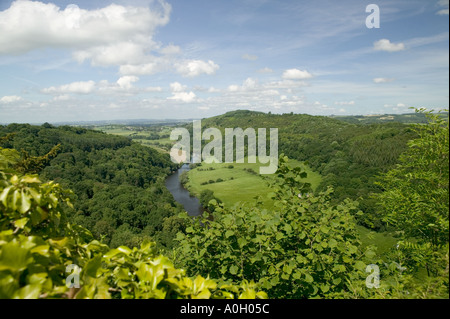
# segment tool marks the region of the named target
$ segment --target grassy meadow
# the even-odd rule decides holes
[[[259,167],[268,164],[252,163],[248,163],[247,157],[243,163],[203,163],[198,167],[189,171],[189,181],[186,186],[192,194],[199,195],[204,189],[209,189],[213,191],[215,196],[221,200],[225,206],[232,207],[238,203],[252,202],[259,195],[264,207],[269,208],[274,207],[270,196],[271,190],[269,183],[277,178],[275,174],[267,175],[259,175]],[[291,159],[289,162],[292,167],[300,166],[306,171],[308,175],[305,181],[310,183],[314,191],[321,181],[321,176],[302,163]]]

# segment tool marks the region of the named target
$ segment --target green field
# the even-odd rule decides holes
[[[144,128],[139,126],[113,125],[96,126],[95,129],[110,134],[122,136],[131,138],[134,141],[146,146],[152,147],[156,149],[161,152],[168,153],[170,148],[174,143],[174,141],[170,140],[170,133],[173,128],[172,126],[156,126],[148,128]],[[155,139],[145,139],[153,134],[157,134],[159,138]]]
[[[259,172],[260,163],[247,163],[247,157],[244,163],[211,163],[213,164],[202,163],[201,166],[189,171],[189,181],[186,187],[194,194],[198,196],[203,190],[208,189],[212,190],[215,196],[221,200],[225,206],[231,207],[240,202],[253,202],[255,197],[260,196],[264,207],[269,208],[273,206],[272,201],[269,196],[272,191],[268,184],[276,178],[276,174],[268,175],[260,175]],[[320,174],[314,172],[305,165],[290,159],[289,164],[293,167],[301,166],[306,171],[308,175],[305,181],[311,183],[313,190],[320,184],[321,180]],[[212,183],[202,184],[210,181],[215,181]],[[216,182],[219,178],[224,181]]]

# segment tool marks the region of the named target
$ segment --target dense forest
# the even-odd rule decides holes
[[[410,125],[399,123],[356,124],[324,116],[313,116],[302,114],[268,114],[260,112],[246,111],[233,111],[219,116],[201,120],[203,129],[210,127],[219,128],[223,133],[225,128],[263,128],[278,128],[279,142],[279,154],[283,153],[290,158],[304,162],[312,169],[322,175],[322,181],[316,191],[325,191],[330,185],[335,189],[332,199],[336,202],[349,198],[359,201],[364,214],[358,217],[358,222],[362,225],[377,230],[384,229],[385,225],[377,215],[375,202],[371,194],[380,192],[380,187],[375,184],[378,175],[386,172],[397,164],[399,155],[407,149],[407,142],[417,136]],[[192,131],[192,124],[185,126]],[[418,118],[426,117],[422,114]]]
[[[131,141],[130,139],[81,128],[66,126],[54,127],[48,124],[37,126],[25,124],[11,124],[7,126],[0,126],[0,136],[11,134],[9,139],[5,139],[1,142],[0,147],[18,149],[24,160],[31,157],[42,156],[53,150],[55,154],[43,165],[32,172],[39,173],[43,180],[52,180],[74,191],[74,208],[67,212],[70,220],[91,230],[95,237],[114,247],[125,245],[136,246],[146,238],[151,238],[170,248],[174,236],[181,226],[180,221],[176,216],[180,211],[179,206],[174,203],[173,198],[164,185],[164,178],[176,168],[167,155],[158,152],[151,148],[145,147]]]

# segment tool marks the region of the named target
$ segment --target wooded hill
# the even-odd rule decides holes
[[[164,184],[164,178],[177,167],[170,160],[168,155],[138,144],[125,137],[120,137],[86,129],[67,126],[54,127],[48,124],[37,126],[26,124],[11,124],[7,126],[0,126],[0,137],[13,133],[8,139],[4,139],[0,146],[4,148],[11,148],[22,151],[22,157],[43,156],[52,150],[56,145],[60,145],[55,151],[53,158],[49,158],[45,167],[35,169],[34,173],[39,173],[42,179],[55,181],[74,192],[74,209],[68,211],[69,218],[74,222],[92,231],[95,237],[114,247],[125,244],[131,246],[136,246],[145,238],[151,238],[163,245],[170,246],[174,235],[180,229],[175,216],[181,211]]]
[[[407,142],[417,136],[408,124],[399,123],[363,124],[355,124],[324,116],[314,116],[302,114],[274,114],[239,110],[202,120],[202,128],[217,127],[223,132],[225,128],[255,128],[278,128],[279,140],[279,154],[283,153],[293,159],[306,162],[312,169],[323,176],[322,181],[316,191],[324,191],[329,185],[334,188],[333,201],[338,202],[346,198],[359,199],[360,207],[365,214],[358,219],[361,224],[374,229],[379,229],[383,226],[376,214],[375,201],[368,196],[372,193],[380,192],[375,183],[377,175],[387,171],[397,163],[399,155],[407,149]],[[187,127],[192,131],[192,124]]]

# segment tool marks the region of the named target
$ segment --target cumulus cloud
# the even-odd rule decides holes
[[[123,6],[112,4],[103,8],[92,10],[81,9],[75,5],[69,5],[64,10],[52,3],[45,3],[37,1],[22,0],[13,2],[10,7],[0,13],[0,53],[23,53],[39,48],[53,47],[60,48],[69,48],[77,50],[76,55],[78,59],[93,58],[106,57],[114,63],[122,58],[116,55],[129,54],[135,57],[140,56],[145,45],[151,44],[151,38],[157,27],[162,26],[168,23],[171,10],[171,6],[163,1],[159,1],[160,6],[156,8]],[[113,50],[120,45],[128,45],[122,50]]]
[[[283,72],[282,78],[288,80],[303,80],[308,79],[313,77],[313,75],[307,71],[305,70],[291,69],[289,69]]]
[[[251,78],[247,78],[243,83],[241,86],[234,84],[228,86],[228,90],[229,92],[248,91],[256,89],[258,86],[258,81],[255,79]]]
[[[136,76],[123,76],[117,80],[117,83],[120,88],[129,89],[132,87],[132,83],[136,82],[140,79]]]
[[[193,102],[196,100],[196,96],[194,92],[190,91],[191,92],[186,92],[187,88],[187,86],[183,85],[178,82],[175,82],[170,84],[170,89],[173,95],[167,98],[169,100],[173,100],[188,103]]]
[[[437,14],[440,15],[449,15],[449,0],[440,0],[438,3],[439,6],[444,7],[444,8],[438,11]]]
[[[252,89],[256,87],[257,85],[257,80],[256,80],[252,78],[247,78],[244,82],[242,87],[245,89]]]
[[[383,83],[386,83],[394,81],[394,79],[390,78],[386,78],[380,77],[379,78],[375,78],[374,77],[373,82],[377,84]]]
[[[163,0],[153,1],[150,7],[125,6],[112,4],[103,8],[88,10],[80,8],[76,5],[69,5],[65,8],[61,8],[54,4],[27,0],[18,0],[13,2],[9,8],[0,12],[0,55],[21,54],[37,49],[48,48],[60,48],[70,50],[73,59],[79,63],[88,62],[92,65],[101,67],[118,66],[121,75],[148,75],[169,70],[178,72],[187,77],[193,77],[202,74],[214,74],[219,67],[214,61],[188,60],[179,60],[178,56],[182,53],[180,47],[173,44],[165,45],[152,40],[157,29],[167,24],[170,20],[171,6]]]
[[[170,84],[170,90],[173,92],[182,92],[186,90],[187,86],[185,85],[183,85],[178,82],[175,82]]]
[[[381,40],[374,42],[374,50],[380,51],[395,52],[405,50],[405,45],[402,43],[391,43],[390,40],[386,39],[381,39]]]
[[[72,98],[71,96],[67,94],[62,94],[64,95],[59,95],[54,97],[53,100],[54,101],[67,101],[71,99]]]
[[[219,69],[219,65],[210,60],[207,62],[200,60],[186,60],[188,61],[181,62],[176,65],[176,69],[182,76],[189,77],[194,77],[202,74],[213,75]]]
[[[6,104],[21,101],[23,100],[22,97],[14,95],[12,96],[4,96],[1,98],[0,99],[0,103]]]
[[[180,101],[182,102],[189,103],[194,101],[196,97],[195,93],[191,92],[174,92],[172,96],[167,98],[167,99],[172,100]]]
[[[95,82],[91,80],[92,81],[81,81],[63,85],[57,87],[53,86],[48,88],[44,88],[42,91],[43,93],[52,94],[75,93],[78,94],[88,94],[93,92],[95,88],[96,83]]]

